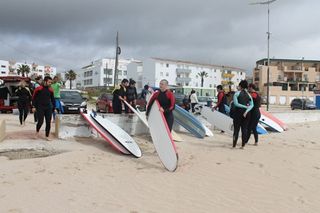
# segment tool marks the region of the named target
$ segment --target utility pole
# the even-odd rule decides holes
[[[116,42],[116,55],[115,62],[114,77],[114,88],[118,82],[118,55],[122,54],[121,53],[121,48],[119,46],[119,34],[117,31]]]
[[[266,1],[253,3],[250,4],[253,5],[258,5],[256,4],[264,5],[268,4],[268,24],[267,41],[267,67],[268,65],[267,70],[267,111],[269,111],[269,97],[270,93],[269,89],[270,79],[270,49],[270,30],[270,4],[276,1],[277,0],[270,0]]]

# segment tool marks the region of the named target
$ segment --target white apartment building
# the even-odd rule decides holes
[[[216,65],[185,61],[159,58],[150,58],[142,61],[144,62],[142,63],[133,62],[128,65],[128,75],[137,81],[137,88],[141,88],[143,85],[147,84],[151,86],[159,86],[160,79],[167,79],[170,86],[176,86],[183,89],[182,93],[189,93],[191,89],[195,89],[199,95],[201,90],[203,95],[209,95],[211,96],[216,95],[216,86],[222,84],[227,91],[230,85],[232,90],[236,90],[236,87],[241,80],[245,79],[246,75],[245,70],[233,67]],[[198,74],[202,72],[207,73],[207,77],[204,78],[203,87],[201,87],[201,78]]]
[[[21,65],[26,65],[30,67],[30,74],[29,72],[27,76],[29,77],[33,76],[37,76],[41,75],[43,78],[45,75],[49,75],[52,77],[56,75],[56,68],[48,65],[40,65],[33,63],[32,64],[19,62],[12,61],[0,60],[0,76],[16,76],[18,75],[17,68],[18,70]]]
[[[115,59],[100,59],[94,61],[90,64],[80,69],[82,70],[75,72],[77,73],[77,77],[76,82],[77,88],[82,88],[99,87],[103,86],[106,87],[113,86],[114,84],[114,75],[115,63]],[[132,59],[129,60],[125,59],[119,59],[118,62],[118,80],[117,84],[118,84],[123,80],[121,79],[127,78],[127,67],[129,63],[134,62],[138,62]]]

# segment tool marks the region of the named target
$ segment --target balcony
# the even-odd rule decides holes
[[[177,68],[176,71],[177,74],[190,74],[191,73],[191,69],[189,69]]]
[[[182,83],[180,84],[186,83],[190,83],[191,82],[191,78],[189,77],[177,77],[176,80],[177,83]]]

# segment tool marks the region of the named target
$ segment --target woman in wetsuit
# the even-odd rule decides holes
[[[171,132],[174,120],[173,115],[173,111],[175,107],[175,98],[173,92],[171,92],[168,88],[168,81],[164,79],[160,81],[160,90],[157,90],[151,97],[148,106],[147,105],[146,116],[148,117],[152,105],[155,100],[158,100],[159,103],[161,107],[160,108],[160,112],[161,110],[164,114],[168,126]]]
[[[137,91],[135,86],[136,82],[132,79],[129,80],[129,85],[126,89],[126,100],[133,108],[137,108],[136,107]],[[130,112],[129,108],[126,104],[125,106],[125,112],[128,113]],[[132,110],[131,113],[133,113]]]
[[[241,148],[243,149],[247,141],[248,137],[248,126],[250,119],[250,110],[251,110],[253,106],[253,102],[252,98],[248,92],[247,90],[248,88],[248,83],[246,80],[242,80],[239,84],[239,88],[238,86],[239,91],[236,92],[233,98],[234,110],[233,122],[234,126],[233,143],[233,148],[235,148],[236,147],[240,129],[241,127],[242,139],[242,144]]]
[[[122,100],[125,100],[126,98],[126,87],[128,86],[129,82],[127,79],[123,79],[121,83],[119,88],[116,88],[113,92],[113,98],[112,103],[113,113],[116,114],[121,114],[122,112]]]
[[[258,138],[257,127],[259,120],[261,116],[259,108],[260,108],[261,104],[261,99],[260,95],[256,92],[256,87],[254,84],[250,84],[249,87],[249,91],[251,96],[253,100],[253,107],[251,111],[250,110],[251,115],[248,127],[248,137],[247,142],[249,141],[251,134],[252,131],[253,133],[255,142],[254,146],[258,144]]]

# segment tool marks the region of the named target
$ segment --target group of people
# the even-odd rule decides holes
[[[132,79],[128,80],[129,79],[123,79],[121,82],[120,86],[115,88],[113,92],[113,98],[112,103],[113,113],[116,114],[120,114],[122,113],[123,105],[124,105],[125,111],[125,113],[129,113],[130,111],[129,107],[125,104],[123,102],[123,101],[127,101],[131,106],[135,108],[136,106],[136,101],[138,97],[136,86],[135,87],[136,82]]]
[[[36,132],[35,137],[38,137],[39,133],[44,121],[46,122],[45,131],[45,135],[47,140],[52,140],[49,138],[51,126],[52,117],[56,112],[63,113],[63,108],[60,101],[60,89],[62,85],[57,75],[53,80],[50,76],[45,76],[43,80],[41,76],[35,77],[35,83],[28,85],[25,81],[21,81],[18,86],[15,92],[16,96],[18,96],[18,103],[19,117],[20,125],[24,126],[28,115],[31,107],[31,109],[34,114],[34,121],[36,124]]]
[[[24,81],[21,81],[16,91],[18,98],[19,120],[21,125],[24,125],[31,105],[36,124],[36,138],[45,119],[46,124],[45,131],[46,139],[49,140],[52,116],[54,117],[55,113],[64,111],[60,101],[60,89],[62,85],[59,81],[58,77],[53,78],[46,76],[43,80],[39,77],[35,79],[36,81],[33,87],[33,93]],[[258,143],[258,134],[256,129],[261,115],[259,110],[260,104],[260,97],[254,84],[248,84],[247,80],[243,80],[239,83],[238,90],[234,95],[230,107],[229,115],[233,120],[234,129],[233,138],[233,143],[232,148],[236,147],[241,128],[241,133],[242,143],[241,148],[244,148],[253,132],[256,146]],[[164,114],[168,126],[171,132],[174,120],[173,113],[175,106],[175,97],[173,93],[168,87],[168,80],[162,79],[159,85],[160,89],[154,92],[149,101],[146,110],[146,116],[148,117],[152,104],[157,99],[161,107],[160,109]],[[126,113],[130,112],[128,106],[122,102],[127,101],[131,106],[135,107],[138,96],[134,80],[123,79],[119,87],[113,91],[112,107],[115,114],[121,114],[124,105]],[[217,89],[218,93],[217,98],[217,103],[213,108],[222,113],[227,114],[226,106],[228,102],[222,86],[218,84]],[[195,111],[194,107],[198,102],[196,93],[193,89],[189,97],[189,102],[193,113]],[[147,84],[140,95],[146,102],[147,94],[152,92]]]
[[[243,80],[239,83],[238,90],[234,95],[232,100],[230,104],[230,117],[233,118],[234,133],[233,134],[233,143],[232,147],[235,148],[237,144],[238,139],[240,130],[241,128],[241,135],[242,141],[241,148],[244,148],[248,142],[252,133],[253,133],[255,142],[254,144],[257,145],[258,143],[258,138],[257,127],[259,120],[261,116],[259,109],[261,105],[261,99],[260,95],[256,92],[256,86],[253,84],[248,85],[247,80]],[[227,99],[225,94],[221,85],[217,85],[218,96],[218,100],[216,105],[214,108],[218,110],[222,113],[227,114],[225,107],[227,104]]]

